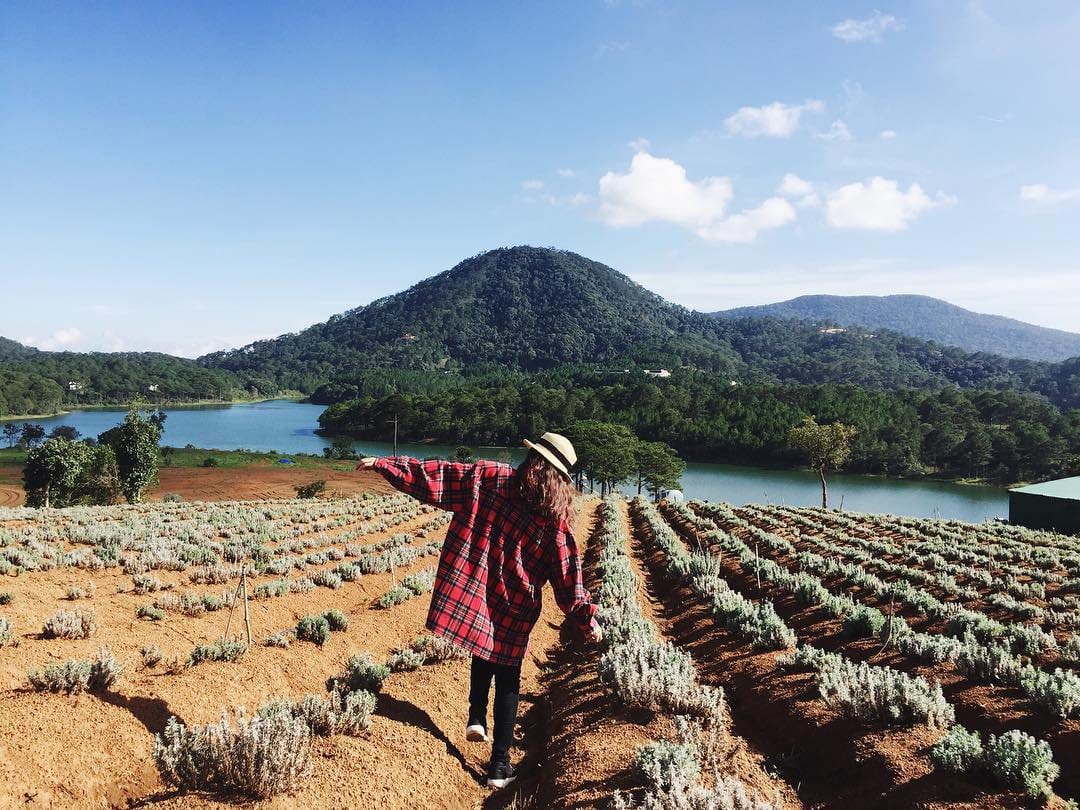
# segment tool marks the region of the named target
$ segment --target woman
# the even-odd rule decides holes
[[[487,741],[487,705],[491,681],[495,681],[494,724],[488,786],[500,788],[516,779],[509,755],[518,706],[521,663],[527,650],[529,635],[541,612],[541,586],[550,580],[559,608],[577,622],[589,642],[599,642],[602,633],[594,617],[596,609],[583,585],[580,559],[572,532],[574,491],[569,473],[577,459],[572,444],[564,436],[548,432],[536,442],[524,441],[530,452],[516,470],[509,465],[486,461],[469,464],[401,458],[363,458],[356,469],[376,469],[396,488],[424,502],[454,512],[441,553],[426,625],[429,630],[458,644],[472,654],[469,715],[465,735],[469,741]]]

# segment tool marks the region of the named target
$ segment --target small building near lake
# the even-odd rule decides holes
[[[1080,534],[1080,475],[1016,488],[1009,491],[1009,522],[1018,525],[1034,529],[1049,530],[1067,534]]]

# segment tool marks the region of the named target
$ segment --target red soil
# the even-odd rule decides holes
[[[295,486],[309,483],[316,480],[325,480],[327,497],[344,497],[359,494],[366,491],[387,492],[391,490],[384,478],[376,473],[337,470],[327,467],[308,468],[255,464],[240,468],[163,467],[159,471],[159,485],[146,493],[145,501],[161,501],[167,492],[178,494],[188,501],[201,500],[209,501],[296,498]],[[19,468],[9,465],[0,467],[0,507],[22,505],[25,501]]]
[[[749,693],[747,700],[762,700],[765,705],[754,707],[755,726],[743,733],[779,759],[793,761],[802,797],[810,803],[828,804],[848,795],[837,791],[837,783],[856,791],[849,806],[863,806],[860,802],[883,803],[887,806],[982,807],[1024,806],[1023,798],[1015,794],[993,791],[992,786],[935,771],[927,756],[929,747],[942,735],[925,727],[904,730],[870,731],[837,716],[816,699],[816,691],[809,673],[781,673],[764,657],[777,654],[750,654],[737,640],[727,641],[738,660],[724,676]],[[930,666],[882,648],[878,639],[849,639],[841,631],[840,622],[818,608],[799,605],[792,597],[763,580],[759,589],[753,572],[744,570],[734,557],[721,555],[723,574],[730,585],[751,599],[769,599],[785,622],[796,632],[800,641],[877,665],[885,665],[941,682],[947,698],[957,707],[957,720],[968,728],[997,733],[1017,727],[1050,741],[1063,773],[1054,786],[1065,795],[1072,795],[1076,771],[1077,721],[1062,723],[1036,711],[1015,690],[969,683],[947,665]],[[699,535],[668,509],[665,515],[678,534],[696,548]],[[771,721],[761,722],[761,712],[778,711],[775,723],[781,734],[770,740]],[[799,726],[801,714],[808,723],[793,740],[789,733]],[[694,611],[680,613],[679,622],[691,622]],[[735,673],[745,666],[750,668],[743,679]],[[835,772],[846,760],[849,771]],[[702,622],[712,622],[702,608]],[[678,590],[693,601],[688,589]],[[750,665],[755,658],[764,662],[757,666]],[[857,587],[847,590],[858,598]],[[839,583],[824,582],[829,588]],[[686,633],[698,633],[693,626]]]

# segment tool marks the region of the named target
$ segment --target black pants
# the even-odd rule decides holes
[[[479,724],[487,728],[486,719],[490,686],[493,678],[495,682],[494,718],[492,741],[492,761],[509,762],[509,749],[512,742],[518,707],[520,686],[520,666],[500,665],[473,656],[471,662],[469,724]]]

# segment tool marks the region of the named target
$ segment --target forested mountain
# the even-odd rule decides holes
[[[139,398],[149,402],[213,401],[271,394],[277,391],[276,382],[253,375],[236,375],[226,371],[204,367],[191,360],[150,352],[51,352],[34,349],[5,338],[0,338],[0,416],[53,413],[70,406],[124,404]]]
[[[843,384],[875,389],[939,390],[948,386],[1037,393],[1063,408],[1080,406],[1080,358],[1053,363],[967,352],[888,330],[853,327],[840,331],[823,329],[807,321],[773,318],[719,318],[672,304],[607,266],[567,251],[517,246],[485,252],[402,292],[335,316],[302,331],[191,361],[154,353],[97,353],[45,352],[0,339],[0,414],[39,413],[74,404],[122,403],[138,397],[176,401],[218,399],[271,394],[286,389],[316,394],[316,401],[332,402],[356,396],[358,379],[370,380],[373,369],[387,375],[446,376],[534,372],[578,365],[608,371],[629,368],[688,368],[716,374],[726,384]]]
[[[1080,334],[1043,327],[1000,316],[977,313],[932,297],[916,295],[860,296],[808,295],[773,304],[737,308],[713,313],[720,318],[773,318],[798,319],[847,327],[858,326],[870,329],[889,329],[907,335],[961,348],[970,352],[986,352],[1008,357],[1055,361],[1080,356]]]
[[[399,293],[342,314],[298,333],[199,358],[202,364],[239,373],[271,376],[283,387],[309,391],[328,384],[346,383],[364,368],[471,370],[490,368],[531,371],[584,363],[612,367],[629,365],[699,368],[742,382],[843,383],[869,387],[937,389],[947,385],[1038,392],[1061,404],[1080,403],[1080,362],[1064,365],[969,353],[893,332],[856,329],[831,334],[807,322],[766,318],[720,319],[669,303],[609,267],[566,251],[519,246],[485,252]]]

